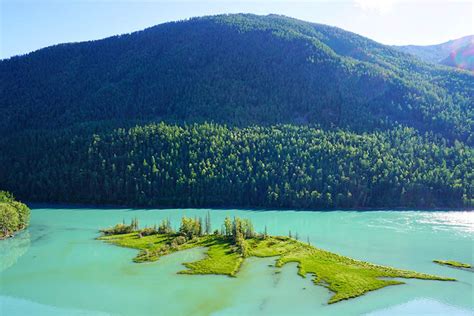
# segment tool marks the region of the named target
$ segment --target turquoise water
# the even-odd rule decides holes
[[[176,272],[183,269],[182,263],[203,257],[203,249],[193,249],[167,256],[154,263],[136,264],[131,261],[137,251],[109,245],[93,239],[98,236],[98,229],[138,216],[141,225],[151,225],[169,217],[176,227],[181,216],[205,216],[207,210],[158,210],[33,208],[30,228],[12,239],[0,241],[0,315],[297,315],[472,315],[474,311],[474,273],[433,264],[432,259],[450,259],[473,264],[474,212],[436,212],[400,211],[340,212],[211,210],[211,217],[216,229],[227,215],[252,219],[258,231],[263,231],[266,224],[269,234],[287,235],[289,230],[298,233],[301,239],[309,239],[313,245],[347,256],[380,264],[456,278],[457,282],[409,280],[403,285],[387,287],[358,298],[331,305],[326,304],[330,294],[325,288],[313,285],[309,278],[304,279],[296,275],[296,265],[290,264],[280,270],[271,266],[275,259],[251,258],[245,262],[238,277],[177,275]]]

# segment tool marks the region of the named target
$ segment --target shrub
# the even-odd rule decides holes
[[[8,192],[4,191],[0,191],[0,237],[11,236],[15,232],[22,229],[26,228],[28,225],[30,217],[30,209],[26,205],[15,200],[12,194]]]
[[[157,231],[156,227],[147,227],[143,229],[142,229],[140,233],[142,237],[143,236],[148,236],[158,234],[158,229]]]
[[[110,235],[125,234],[133,232],[133,228],[132,225],[126,225],[122,223],[118,223],[120,224],[116,224],[114,227],[100,230],[104,235]]]
[[[20,223],[18,212],[16,208],[9,204],[5,203],[0,203],[0,230],[3,237],[10,236],[14,232],[18,230]]]
[[[158,233],[161,234],[169,234],[173,233],[173,229],[172,229],[170,220],[168,219],[166,219],[162,221],[158,228]]]
[[[26,228],[28,226],[30,218],[30,210],[25,204],[15,201],[13,203],[12,201],[12,206],[16,208],[18,215],[19,219],[18,230]]]
[[[202,234],[202,224],[200,219],[195,219],[184,217],[183,217],[179,231],[180,235],[181,235],[187,238],[186,239],[190,240],[194,238],[194,237],[201,236]]]

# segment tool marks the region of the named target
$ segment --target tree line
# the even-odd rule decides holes
[[[5,155],[0,156],[0,177],[2,185],[20,197],[32,201],[121,205],[141,207],[234,207],[301,208],[428,207],[457,207],[474,205],[474,149],[460,142],[451,143],[433,134],[422,134],[410,128],[401,127],[390,130],[358,134],[343,130],[324,130],[317,127],[286,125],[240,128],[208,123],[185,125],[159,123],[91,132],[95,127],[69,130],[26,132],[0,142]]]
[[[204,220],[200,217],[190,218],[183,216],[179,227],[177,231],[172,228],[170,219],[163,219],[159,226],[155,225],[151,227],[139,228],[139,223],[137,218],[133,218],[129,224],[119,223],[112,227],[100,230],[100,232],[106,236],[137,233],[139,238],[160,234],[169,236],[170,240],[165,248],[157,251],[168,251],[169,248],[174,249],[188,241],[192,241],[200,237],[212,235],[222,238],[232,243],[235,247],[236,251],[245,257],[248,253],[248,247],[244,240],[248,239],[257,238],[264,239],[268,237],[266,227],[264,233],[257,233],[254,228],[253,223],[248,219],[242,219],[238,217],[231,218],[227,216],[222,224],[221,229],[215,229],[212,233],[210,212],[207,212]],[[294,239],[298,240],[297,233]],[[289,237],[293,238],[290,231]]]

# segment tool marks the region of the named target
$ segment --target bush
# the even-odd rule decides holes
[[[14,232],[18,230],[20,223],[18,212],[16,208],[9,204],[5,203],[0,203],[0,227],[1,233],[3,237],[10,236]]]
[[[166,219],[162,221],[158,228],[158,233],[161,234],[169,234],[173,233],[173,229],[172,229],[170,220],[168,219]]]
[[[124,234],[131,233],[133,232],[133,228],[132,225],[126,225],[122,223],[118,223],[120,224],[116,224],[114,227],[100,230],[104,235],[111,235]]]
[[[8,192],[4,191],[0,191],[0,238],[10,236],[15,232],[22,229],[26,228],[28,226],[30,217],[30,209],[26,205],[15,200],[12,194]]]
[[[195,218],[195,219],[184,217],[183,216],[179,230],[180,235],[184,236],[188,240],[190,240],[198,236],[202,236],[203,229],[202,228],[202,223],[200,219]]]
[[[143,236],[148,236],[158,234],[158,229],[157,231],[156,227],[147,227],[143,229],[142,229],[140,233],[142,237]]]
[[[177,249],[179,245],[185,244],[187,240],[186,239],[184,236],[178,236],[172,240],[170,246],[173,249]]]
[[[18,230],[24,229],[28,226],[30,218],[30,210],[25,204],[15,201],[11,204],[16,208],[18,214],[19,220]]]

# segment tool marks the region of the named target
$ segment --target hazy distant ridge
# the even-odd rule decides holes
[[[427,62],[443,64],[450,66],[471,70],[474,70],[474,35],[471,35],[439,44],[422,46],[417,45],[395,46],[394,47],[400,50],[414,55]],[[457,56],[459,60],[455,60]]]

